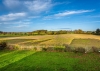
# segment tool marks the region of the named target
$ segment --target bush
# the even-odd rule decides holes
[[[42,51],[44,49],[41,47],[36,47],[36,51]]]
[[[54,47],[49,47],[48,46],[47,51],[53,52],[51,51],[54,51]]]
[[[15,50],[21,48],[19,49],[23,49],[18,45],[7,45],[6,49],[11,50]]]
[[[75,48],[74,52],[77,53],[77,52],[81,53],[85,53],[85,48],[79,47],[80,48]]]
[[[92,53],[93,51],[92,47],[85,47],[85,53]]]
[[[42,48],[42,51],[47,51],[47,48]]]
[[[93,52],[99,53],[100,52],[100,48],[94,47],[92,47]]]
[[[67,52],[71,52],[72,50],[70,46],[66,44],[64,44],[65,48],[64,51]]]
[[[34,47],[34,50],[37,51],[37,49],[38,48]]]
[[[8,44],[7,49],[11,50],[15,50],[14,49],[15,46],[13,45],[9,45]]]
[[[53,47],[50,47],[46,48],[42,48],[42,51],[53,52],[64,52],[64,48],[57,48]]]
[[[5,41],[1,41],[0,44],[0,50],[2,50],[6,48],[7,47],[7,43]]]
[[[60,52],[64,52],[64,48],[55,48],[55,51]]]

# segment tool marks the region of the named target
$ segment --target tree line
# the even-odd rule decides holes
[[[100,29],[96,29],[96,31],[84,31],[81,29],[77,29],[79,30],[72,30],[74,31],[70,30],[64,30],[54,31],[42,30],[38,30],[30,32],[6,32],[0,31],[0,35],[16,35],[14,36],[20,35],[20,36],[24,35],[28,36],[33,35],[53,35],[66,34],[91,34],[100,35]]]

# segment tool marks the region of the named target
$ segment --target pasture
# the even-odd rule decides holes
[[[45,35],[39,36],[41,35],[33,36],[25,36],[15,37],[11,37],[3,38],[5,37],[0,38],[0,41],[4,40],[5,41],[6,41],[8,45],[12,45],[16,46],[17,44],[18,48],[17,50],[1,50],[0,53],[0,71],[100,71],[100,54],[98,53],[83,53],[65,52],[50,52],[40,51],[36,51],[33,49],[34,47],[41,48],[41,47],[48,48],[48,47],[65,48],[64,45],[65,44],[71,45],[70,46],[75,48],[79,47],[88,48],[95,47],[100,48],[100,36],[93,35],[79,34],[64,34],[62,35]],[[26,50],[23,50],[24,49]]]

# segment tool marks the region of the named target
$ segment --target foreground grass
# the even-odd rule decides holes
[[[5,64],[6,62],[6,65],[2,67],[1,67],[0,71],[100,71],[100,55],[95,53],[88,54],[84,54],[78,53],[76,54],[72,52],[39,52],[32,54],[34,52],[28,51],[18,51],[13,54],[8,55],[2,58],[0,58],[0,66],[2,66],[4,62]],[[15,61],[9,64],[9,61],[13,61],[11,60],[15,59]],[[30,54],[28,55],[27,56],[26,58],[26,53],[27,54]]]
[[[14,51],[10,50],[4,50],[0,51],[0,57],[7,55],[14,52],[17,52],[13,50]]]
[[[7,51],[6,53],[5,51],[0,51],[0,68],[4,67],[5,66],[20,60],[27,56],[28,56],[34,53],[34,51],[23,50],[23,51],[22,50],[18,50],[18,51]],[[5,53],[4,52],[5,52]]]

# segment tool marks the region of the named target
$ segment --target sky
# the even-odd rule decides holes
[[[44,29],[45,30],[72,30],[81,29],[85,31],[93,31],[100,27],[100,0],[0,0],[0,31],[11,32],[29,32],[31,31]]]

